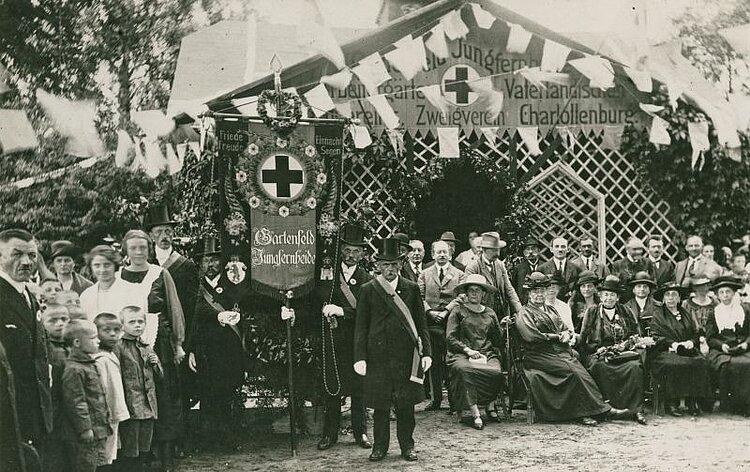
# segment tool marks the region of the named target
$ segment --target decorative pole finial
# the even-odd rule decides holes
[[[277,93],[281,92],[281,73],[283,66],[281,61],[275,51],[272,57],[270,63],[271,68],[274,74],[274,88]]]

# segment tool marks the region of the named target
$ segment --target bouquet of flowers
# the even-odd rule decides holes
[[[654,338],[645,336],[633,335],[619,343],[604,347],[600,347],[593,355],[594,359],[603,361],[609,363],[622,363],[639,357],[639,354],[634,350],[639,349],[644,349],[655,344]]]

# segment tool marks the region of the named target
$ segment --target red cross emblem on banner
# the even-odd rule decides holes
[[[305,178],[303,168],[298,158],[290,154],[277,153],[270,156],[261,164],[260,171],[260,175],[261,185],[268,195],[275,199],[288,200],[292,199],[298,195],[303,190]]]
[[[466,106],[471,104],[477,100],[478,96],[470,87],[468,84],[480,78],[479,74],[471,67],[467,65],[459,64],[448,68],[444,74],[442,80],[442,84],[444,95],[447,101],[454,105],[462,106]]]

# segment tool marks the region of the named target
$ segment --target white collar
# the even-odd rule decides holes
[[[556,267],[564,267],[566,259],[558,259],[553,257],[553,261],[554,261]]]
[[[418,264],[415,264],[411,261],[409,261],[410,264],[414,272],[417,272],[417,270],[421,272],[422,270],[422,263]]]
[[[634,297],[634,299],[637,304],[640,308],[642,310],[647,302],[648,299],[646,298],[641,299],[637,297]]]
[[[636,261],[635,260],[632,256],[628,255],[626,257],[628,261],[630,261],[632,263],[637,263],[641,261]]]
[[[688,256],[688,261],[691,262],[695,261],[696,262],[702,258],[702,254],[697,255],[699,256],[694,257]]]
[[[155,247],[155,254],[156,258],[160,265],[163,265],[168,258],[170,257],[172,252],[173,252],[173,248],[170,247],[168,250],[161,249],[160,247],[156,246]]]
[[[341,265],[342,273],[344,274],[347,281],[353,274],[356,269],[357,265],[351,266],[351,267],[342,262]]]
[[[446,264],[441,266],[436,261],[435,265],[438,270],[443,269],[445,273],[451,265],[450,262],[446,262]]]
[[[399,278],[397,275],[393,280],[394,281],[387,282],[390,284],[394,291],[396,290],[398,284]]]
[[[494,261],[490,261],[483,255],[482,254],[482,259],[485,265],[492,266],[494,263]]]
[[[18,282],[12,279],[8,274],[1,270],[0,271],[0,276],[5,280],[20,294],[25,296],[25,291],[27,286],[27,282]]]
[[[204,277],[206,281],[212,288],[216,288],[218,284],[219,280],[221,276],[221,273],[220,273],[212,279],[207,278],[209,277]]]
[[[657,263],[661,262],[661,258],[655,259],[653,257],[649,256],[649,260],[650,259],[652,263]]]

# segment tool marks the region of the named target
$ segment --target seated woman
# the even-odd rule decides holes
[[[630,410],[637,422],[644,426],[647,422],[642,410],[644,373],[640,355],[633,350],[636,347],[634,341],[640,334],[638,323],[633,314],[618,303],[622,289],[620,280],[617,276],[609,275],[597,288],[601,301],[599,305],[591,308],[585,313],[579,342],[583,352],[588,355],[587,363],[589,371],[596,382],[605,399],[615,408]]]
[[[625,308],[630,310],[637,318],[643,334],[649,334],[651,320],[657,308],[654,303],[654,300],[651,294],[656,287],[656,283],[648,272],[642,271],[636,273],[633,280],[629,281],[629,285],[632,289],[633,298],[625,303]]]
[[[493,310],[480,304],[486,292],[495,292],[495,288],[487,284],[485,277],[479,274],[471,274],[455,288],[456,295],[465,293],[464,302],[452,310],[448,318],[446,332],[448,350],[447,361],[450,371],[450,384],[451,394],[457,411],[471,410],[474,419],[472,427],[480,430],[484,427],[478,406],[485,403],[487,416],[495,421],[498,417],[494,402],[502,390],[503,380],[499,357],[499,353],[503,345],[499,321]]]
[[[617,418],[626,413],[620,410],[611,411],[611,407],[605,403],[602,395],[592,377],[580,363],[571,347],[574,334],[564,323],[554,308],[545,302],[545,296],[550,285],[549,277],[539,272],[534,272],[527,277],[524,287],[527,291],[529,299],[524,311],[517,315],[515,326],[521,338],[524,355],[523,365],[524,373],[528,380],[536,411],[540,418],[547,421],[563,421],[577,419],[583,424],[592,426],[598,423],[594,416],[610,413]]]
[[[717,375],[719,385],[721,406],[722,410],[746,414],[750,414],[750,353],[747,352],[750,341],[750,306],[741,303],[735,293],[745,284],[731,276],[722,276],[715,279],[712,287],[720,302],[707,320],[706,335],[710,349],[707,355],[707,359],[711,368]]]
[[[562,276],[559,272],[557,272],[550,276],[548,288],[546,289],[544,303],[545,303],[553,308],[563,322],[566,328],[574,334],[575,330],[570,306],[565,302],[558,298],[560,291],[565,285]]]
[[[598,276],[592,271],[584,270],[579,274],[574,293],[568,303],[570,307],[575,331],[580,334],[584,314],[591,307],[598,305],[599,301],[598,295],[596,291],[596,285],[600,280]]]
[[[679,303],[688,290],[675,282],[668,282],[655,291],[654,298],[663,301],[663,305],[655,310],[651,322],[651,333],[656,344],[652,349],[651,364],[652,375],[657,381],[666,401],[667,412],[673,416],[682,416],[678,406],[683,398],[693,416],[701,413],[696,403],[712,396],[708,364],[705,358],[699,351],[699,333],[690,314]]]
[[[694,325],[699,335],[700,350],[707,350],[707,341],[705,336],[707,321],[710,315],[714,312],[714,307],[718,304],[717,300],[709,295],[711,287],[711,280],[706,276],[702,274],[691,278],[689,282],[689,288],[694,294],[682,302],[682,308],[691,316]]]

